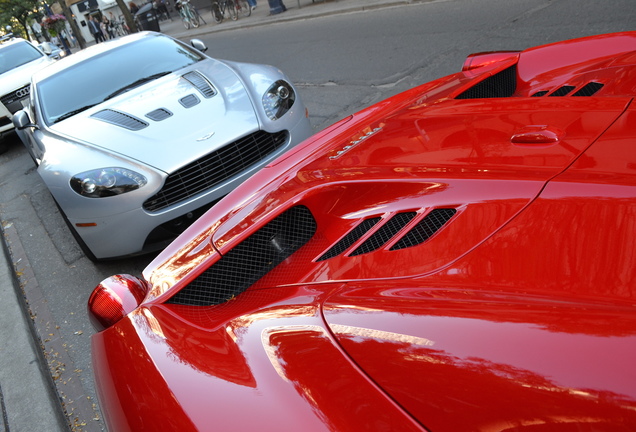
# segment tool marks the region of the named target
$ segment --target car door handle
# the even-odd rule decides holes
[[[511,143],[518,145],[551,145],[561,141],[564,135],[564,132],[558,129],[545,125],[528,125],[512,135],[511,139]]]

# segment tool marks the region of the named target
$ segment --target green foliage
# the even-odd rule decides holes
[[[26,38],[27,34],[26,27],[33,19],[40,21],[43,15],[40,11],[40,5],[39,0],[0,0],[0,34],[4,34],[6,26],[11,26],[14,34]]]

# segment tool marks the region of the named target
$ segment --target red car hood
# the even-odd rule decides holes
[[[632,105],[633,59],[614,51],[615,59],[599,58],[566,70],[558,82],[547,66],[535,72],[544,79],[528,77],[524,52],[499,64],[446,77],[382,102],[316,135],[249,179],[205,214],[143,271],[151,289],[142,306],[118,323],[93,337],[94,361],[101,397],[119,430],[160,429],[163,413],[175,413],[170,420],[187,428],[321,430],[543,431],[632,431],[636,424],[636,319],[634,315],[636,173],[636,107]],[[509,97],[461,99],[466,92],[516,66],[517,92]],[[307,237],[279,261],[256,262],[267,250],[286,251],[287,240],[298,232]],[[237,286],[243,281],[246,289],[215,304],[205,300],[198,306],[199,295]],[[587,83],[602,84],[610,97],[574,97]],[[440,223],[424,224],[437,209],[449,215]],[[586,75],[560,98],[549,94]],[[240,278],[259,265],[267,270],[253,280]],[[561,66],[557,47],[550,46],[552,70]],[[279,219],[286,229],[281,237],[267,229]],[[153,394],[157,406],[140,406]],[[606,74],[600,64],[617,66]],[[424,241],[399,247],[420,236]]]
[[[609,304],[583,302],[577,299],[517,295],[481,290],[416,287],[411,283],[396,284],[365,284],[329,298],[325,305],[325,317],[332,332],[356,364],[395,401],[430,430],[447,432],[474,430],[518,431],[551,430],[630,431],[636,423],[636,394],[634,365],[636,361],[636,319],[632,306],[619,307]]]
[[[321,319],[318,305],[326,290],[299,287],[247,294],[247,302],[231,302],[219,307],[197,308],[168,305],[142,307],[117,324],[92,338],[95,374],[106,419],[110,429],[118,431],[208,431],[215,430],[342,431],[379,430],[422,431],[420,426],[363,374],[344,356]]]

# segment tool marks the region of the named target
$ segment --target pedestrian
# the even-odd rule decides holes
[[[129,2],[129,7],[130,11],[133,16],[139,11],[139,7],[133,2]]]
[[[89,29],[91,33],[95,39],[95,43],[104,42],[105,40],[99,24],[94,18],[91,14],[88,17],[88,23]]]
[[[104,37],[105,41],[107,39],[113,39],[114,37],[110,30],[110,23],[107,17],[103,15],[102,21],[100,24],[100,28]]]
[[[247,0],[250,7],[252,11],[256,9],[257,5],[257,1],[255,0]]]
[[[270,8],[270,15],[274,15],[277,14],[287,11],[287,9],[283,3],[282,0],[268,0],[268,1]]]

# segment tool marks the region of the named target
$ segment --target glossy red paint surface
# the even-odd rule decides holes
[[[272,430],[587,431],[636,431],[636,171],[636,32],[564,42],[521,52],[475,56],[463,72],[428,83],[369,108],[326,129],[255,175],[199,219],[143,272],[151,290],[141,306],[113,326],[93,336],[94,367],[102,406],[111,430]],[[188,288],[203,273],[219,265],[280,214],[297,205],[309,210],[316,223],[312,238],[241,293],[218,305],[203,306],[171,304],[173,295]],[[512,70],[517,74],[514,94],[495,98],[462,98],[471,87],[497,79]],[[421,243],[394,248],[439,208],[453,215]],[[356,251],[401,215],[411,218],[368,251]],[[328,252],[369,219],[378,224],[329,256]]]

